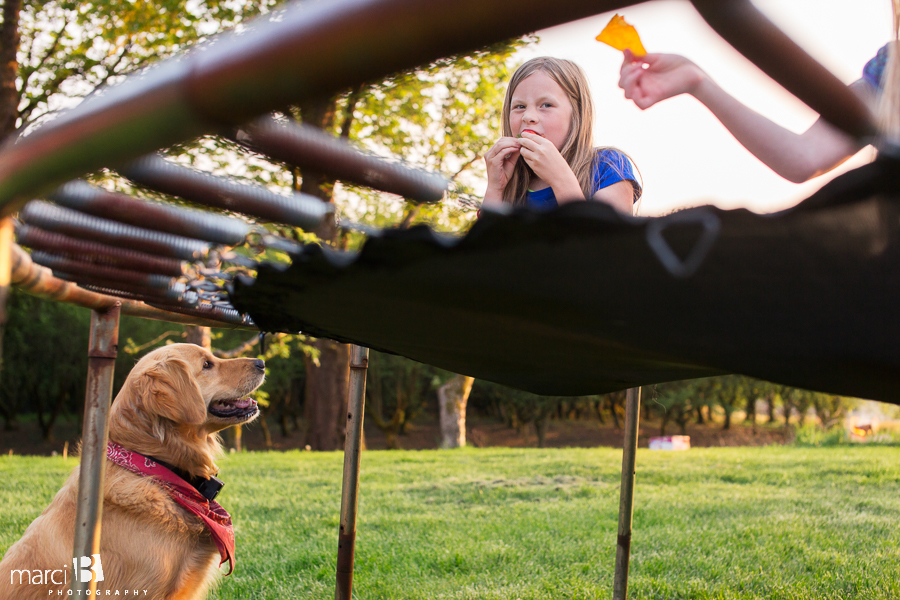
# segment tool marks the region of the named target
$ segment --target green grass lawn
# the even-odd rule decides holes
[[[693,449],[682,454],[639,450],[629,598],[900,599],[900,447],[773,448]],[[611,598],[616,535],[621,450],[601,449],[470,449],[450,451],[369,451],[363,457],[354,593],[359,598],[464,598],[468,599]],[[223,600],[333,598],[342,464],[341,453],[287,452],[232,455],[219,462],[226,485],[220,498],[236,523],[238,565],[234,573],[210,597]],[[76,461],[57,458],[1,457],[0,462],[0,552],[4,552],[50,500]]]

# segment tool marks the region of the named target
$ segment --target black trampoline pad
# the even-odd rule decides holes
[[[236,281],[231,302],[266,331],[297,331],[390,352],[456,372],[541,394],[580,395],[608,392],[644,384],[735,372],[808,389],[900,403],[900,273],[900,169],[895,161],[881,160],[838,178],[796,208],[769,216],[702,206],[655,219],[621,217],[603,203],[571,203],[549,213],[485,214],[463,238],[439,235],[425,227],[388,231],[367,241],[359,253],[343,253],[308,245],[288,269],[266,264],[256,278]]]

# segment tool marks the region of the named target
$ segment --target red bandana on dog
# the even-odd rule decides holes
[[[107,458],[116,464],[138,475],[151,477],[159,482],[166,490],[174,501],[201,519],[208,528],[222,558],[220,565],[227,561],[229,562],[229,571],[226,576],[233,572],[235,561],[235,541],[231,517],[217,502],[205,498],[192,486],[167,468],[140,454],[126,449],[117,443],[109,441],[107,449]]]

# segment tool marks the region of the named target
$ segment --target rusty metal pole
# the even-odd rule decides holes
[[[2,342],[7,320],[7,311],[6,307],[11,283],[12,265],[12,253],[14,224],[10,217],[0,219],[0,368],[2,368]]]
[[[341,507],[335,600],[351,600],[358,502],[360,458],[362,447],[362,443],[366,377],[368,361],[368,348],[351,345],[349,395],[343,474]]]
[[[80,575],[95,573],[87,568],[97,566],[93,560],[90,564],[84,564],[81,558],[99,555],[103,496],[103,486],[106,463],[106,450],[108,439],[108,418],[112,395],[114,365],[117,352],[120,307],[118,303],[106,311],[92,311],[87,387],[86,392],[77,508],[74,539],[73,560],[72,594],[80,597],[96,593],[97,583],[95,575],[87,581],[81,581]]]
[[[634,500],[635,469],[635,460],[639,429],[641,387],[626,390],[625,436],[621,480],[619,518],[613,592],[613,600],[626,600],[627,593]]]

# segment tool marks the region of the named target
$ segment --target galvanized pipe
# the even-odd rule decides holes
[[[344,182],[352,183],[399,195],[416,202],[436,202],[441,200],[450,182],[440,175],[415,168],[399,162],[391,162],[371,154],[360,151],[342,139],[328,134],[316,127],[292,122],[280,122],[270,117],[264,117],[237,131],[232,138],[237,142],[278,160],[300,168],[326,174]]]
[[[368,362],[368,348],[352,345],[350,355],[350,372],[348,409],[344,458],[340,523],[335,600],[351,600],[358,502],[360,458],[362,445],[366,377]]]
[[[250,234],[251,226],[241,220],[204,211],[194,210],[130,197],[124,194],[110,192],[94,186],[83,180],[75,180],[63,185],[47,197],[52,202],[80,212],[134,226],[224,245],[238,245]]]
[[[202,241],[149,230],[88,215],[41,200],[33,200],[27,204],[20,214],[21,219],[29,224],[51,231],[78,238],[91,240],[106,244],[189,261],[205,258],[210,250],[210,245]]]
[[[276,222],[285,223],[308,230],[316,229],[326,216],[334,212],[334,206],[310,195],[294,193],[289,196],[277,194],[257,184],[243,183],[223,177],[217,177],[168,161],[152,153],[120,169],[119,173],[134,182],[161,193],[179,197],[207,206],[229,210]]]
[[[81,558],[99,554],[108,434],[109,409],[112,397],[114,367],[117,353],[120,307],[116,305],[103,312],[92,311],[87,386],[86,395],[74,538],[73,559],[80,562]],[[97,582],[93,578],[86,583],[74,574],[71,589],[74,596],[80,597],[96,593]]]
[[[634,499],[635,469],[635,461],[639,430],[640,405],[641,387],[626,390],[625,432],[621,480],[618,530],[613,592],[613,600],[625,600],[627,596],[628,576],[632,530]]]
[[[54,278],[50,270],[34,263],[26,252],[16,244],[12,244],[12,263],[11,284],[33,295],[56,301],[64,302],[95,310],[103,311],[121,303],[121,314],[168,322],[231,329],[237,329],[259,331],[248,317],[243,321],[236,321],[230,318],[218,319],[218,313],[214,311],[184,314],[172,312],[172,307],[159,309],[139,301],[123,299],[89,291],[69,282]]]
[[[99,264],[108,265],[144,272],[179,277],[187,272],[187,262],[172,258],[162,257],[146,253],[75,238],[58,233],[49,232],[34,226],[19,223],[16,227],[16,236],[19,243],[30,248],[64,256],[73,257]]]

